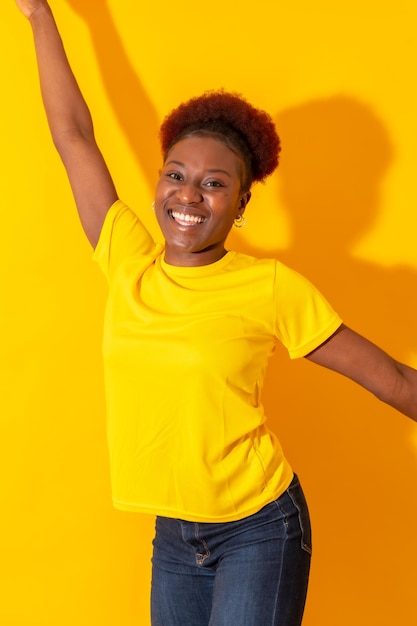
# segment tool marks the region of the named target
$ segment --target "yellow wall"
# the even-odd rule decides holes
[[[412,0],[336,3],[329,0],[286,2],[259,0],[252,4],[212,0],[204,5],[188,0],[178,3],[129,0],[52,1],[74,67],[95,117],[97,134],[122,197],[143,214],[147,224],[158,237],[150,206],[159,159],[157,149],[147,149],[163,116],[176,102],[207,89],[223,86],[242,93],[274,116],[283,139],[282,167],[268,185],[257,188],[247,212],[248,226],[230,242],[245,251],[278,256],[310,277],[336,306],[346,322],[410,364],[417,365],[416,302],[417,274],[415,152],[417,121],[415,10]],[[153,519],[114,511],[110,503],[99,336],[106,289],[77,221],[65,174],[51,145],[39,97],[30,30],[11,0],[2,0],[0,11],[2,226],[0,233],[1,328],[0,461],[2,511],[0,520],[0,622],[6,626],[148,625],[149,558]],[[417,624],[415,597],[417,426],[346,381],[303,361],[293,363],[279,350],[268,375],[265,400],[272,422],[307,491],[314,525],[315,552],[305,626],[384,626]]]

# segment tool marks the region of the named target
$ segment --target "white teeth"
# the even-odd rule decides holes
[[[204,222],[205,220],[206,219],[200,216],[187,214],[179,213],[181,212],[172,211],[171,214],[173,218],[177,221],[182,222],[190,222],[198,224]]]

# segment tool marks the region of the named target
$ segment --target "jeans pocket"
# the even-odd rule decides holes
[[[301,530],[301,548],[309,554],[312,555],[312,537],[310,519],[307,503],[303,491],[296,475],[294,475],[294,479],[287,490],[287,492],[298,512],[298,517]]]

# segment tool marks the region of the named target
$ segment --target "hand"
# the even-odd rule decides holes
[[[46,0],[15,0],[18,7],[23,14],[27,19],[30,19],[34,13],[40,9],[48,6]]]

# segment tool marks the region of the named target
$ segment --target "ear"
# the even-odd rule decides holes
[[[243,215],[247,205],[251,198],[251,192],[249,191],[243,194],[240,199],[239,208],[239,215]]]

